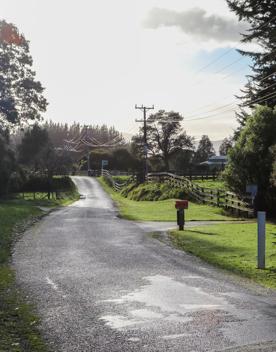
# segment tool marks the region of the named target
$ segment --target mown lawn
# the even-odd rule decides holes
[[[210,263],[249,278],[268,287],[276,288],[276,226],[273,224],[267,224],[266,243],[266,269],[262,270],[256,269],[257,245],[257,223],[246,223],[242,224],[228,224],[227,225],[219,224],[208,226],[198,227],[183,231],[172,231],[170,234],[173,241],[176,246],[201,258]]]
[[[106,184],[102,178],[99,178],[99,181],[106,192],[110,194],[113,200],[115,201],[119,208],[120,214],[124,219],[143,221],[176,221],[176,217],[175,200],[172,199],[159,201],[138,201],[130,200],[122,196]],[[189,208],[186,212],[186,220],[189,221],[204,220],[208,221],[221,220],[235,220],[237,219],[224,215],[223,210],[220,208],[189,202]]]
[[[58,200],[52,200],[42,199],[32,200],[31,197],[27,200],[18,199],[0,202],[0,351],[7,352],[41,352],[48,351],[41,337],[37,327],[39,320],[35,314],[33,308],[25,302],[15,283],[15,274],[10,265],[12,247],[17,235],[27,222],[41,215],[42,213],[38,206],[42,206],[51,208],[62,205],[66,205],[79,198],[76,190],[66,194],[65,198]]]

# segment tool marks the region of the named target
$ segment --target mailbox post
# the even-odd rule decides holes
[[[179,230],[183,231],[184,230],[185,220],[185,209],[188,209],[188,201],[186,200],[180,200],[175,202],[175,207],[177,210],[177,225],[179,226]]]

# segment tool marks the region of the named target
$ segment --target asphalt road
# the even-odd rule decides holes
[[[36,302],[41,320],[41,328],[53,351],[79,352],[170,351],[180,352],[201,351],[241,351],[276,351],[276,295],[257,286],[250,285],[208,265],[194,257],[171,247],[150,236],[144,228],[132,222],[119,219],[111,200],[102,190],[96,180],[88,177],[74,177],[81,193],[86,195],[86,199],[82,199],[71,206],[51,213],[27,232],[16,245],[13,258],[18,281],[32,301]]]

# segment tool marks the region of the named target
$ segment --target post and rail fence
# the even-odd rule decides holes
[[[193,182],[188,178],[184,176],[179,176],[171,173],[163,172],[158,173],[148,173],[147,178],[148,182],[168,183],[172,187],[185,189],[193,199],[200,203],[220,207],[230,211],[235,212],[239,215],[247,215],[247,217],[254,217],[254,211],[252,203],[252,198],[248,196],[240,197],[234,193],[221,189],[214,189],[203,187]],[[102,176],[106,177],[110,182],[114,190],[120,192],[124,186],[135,179],[134,175],[127,181],[123,183],[116,182],[112,176],[114,176],[107,170],[102,170]]]
[[[132,180],[134,180],[134,178],[133,176],[129,179],[126,181],[122,183],[116,182],[113,177],[114,175],[111,174],[110,171],[106,170],[107,169],[102,169],[101,174],[103,177],[107,178],[112,185],[113,189],[116,191],[120,192],[124,186],[126,186]]]
[[[254,214],[252,203],[252,199],[247,196],[240,198],[235,194],[231,192],[219,189],[213,189],[200,186],[193,182],[185,176],[180,176],[170,173],[162,172],[160,173],[149,173],[147,177],[147,181],[165,182],[176,188],[182,188],[186,189],[193,198],[198,202],[224,208],[231,211],[237,211],[238,214],[245,213],[248,217],[252,217]]]

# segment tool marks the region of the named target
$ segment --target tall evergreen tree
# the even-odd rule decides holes
[[[194,158],[194,162],[197,163],[203,162],[208,160],[210,157],[215,155],[215,150],[211,141],[207,135],[202,135],[202,136],[199,142]]]
[[[49,137],[46,129],[42,128],[36,123],[32,128],[26,131],[21,143],[18,147],[18,159],[19,163],[30,166],[35,172],[38,167],[40,156],[41,151],[49,144]]]
[[[253,42],[258,44],[262,48],[261,52],[255,52],[239,51],[242,55],[250,57],[253,62],[252,69],[253,73],[248,76],[248,81],[245,87],[242,91],[243,94],[241,108],[247,106],[252,108],[257,104],[266,105],[270,107],[274,107],[276,102],[276,0],[227,0],[230,9],[236,13],[240,20],[247,21],[251,28],[243,36],[242,42],[247,43]],[[242,109],[238,117],[239,122],[243,126],[249,115]]]
[[[228,137],[230,138],[224,138],[219,148],[219,155],[224,156],[226,156],[228,154],[229,148],[230,150],[233,146],[233,137]]]

